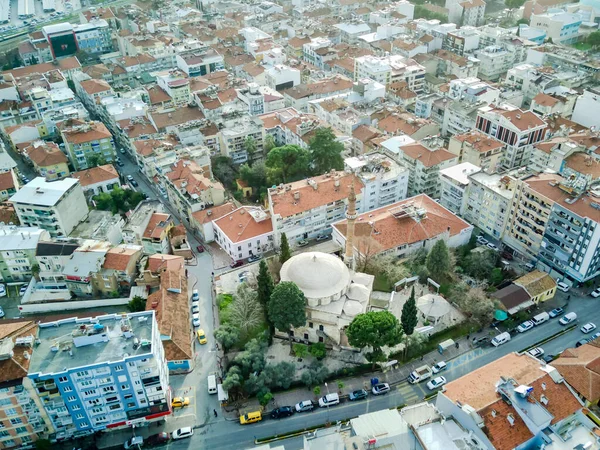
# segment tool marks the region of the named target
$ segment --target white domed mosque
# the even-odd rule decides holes
[[[305,326],[292,330],[294,339],[313,343],[322,342],[335,348],[349,347],[343,330],[357,315],[367,311],[374,281],[374,276],[356,272],[347,266],[353,267],[352,256],[345,258],[345,262],[334,255],[320,252],[305,252],[294,256],[284,263],[280,272],[280,281],[290,281],[295,283],[303,292],[307,300],[307,322]],[[352,216],[356,217],[354,191],[352,186],[346,218],[353,223]]]

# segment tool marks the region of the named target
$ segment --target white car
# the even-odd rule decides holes
[[[25,285],[21,287],[19,291],[19,295],[22,296],[26,293],[27,289],[27,285]]]
[[[596,288],[598,289],[593,290],[590,295],[595,298],[596,298],[600,297],[600,288]]]
[[[595,324],[590,322],[582,326],[580,329],[584,334],[588,334],[589,333],[597,328]]]
[[[445,377],[441,376],[432,380],[427,383],[427,386],[429,390],[434,390],[446,384],[446,380]]]
[[[0,297],[3,297],[7,295],[6,289],[4,284],[0,284]]]
[[[488,243],[487,242],[486,247],[494,251],[498,251],[499,249],[495,244],[491,243]]]
[[[199,313],[199,304],[197,303],[193,303],[192,306],[192,313],[195,314],[195,313]]]
[[[192,317],[193,320],[192,321],[194,327],[199,327],[200,325],[199,313],[194,313]]]
[[[477,237],[477,242],[482,245],[486,245],[489,241],[480,235],[480,236]]]
[[[568,292],[570,288],[567,284],[561,281],[557,282],[557,288],[563,292]]]
[[[172,439],[175,440],[187,438],[191,437],[193,435],[193,431],[192,427],[184,427],[174,431],[172,434]]]
[[[527,321],[525,322],[524,322],[517,327],[517,331],[520,333],[526,332],[534,327],[534,323],[531,321]]]
[[[544,352],[544,351],[541,347],[537,347],[528,351],[528,353],[532,356],[536,358],[543,356]]]
[[[446,369],[447,367],[447,365],[445,361],[441,361],[432,366],[432,372],[436,374]]]

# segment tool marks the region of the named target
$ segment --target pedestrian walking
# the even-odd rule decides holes
[[[213,409],[214,416],[217,417],[218,417],[218,413],[217,413],[216,409]]]

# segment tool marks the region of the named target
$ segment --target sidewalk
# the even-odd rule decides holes
[[[195,427],[196,423],[196,416],[193,414],[183,414],[185,415],[169,416],[164,421],[152,423],[148,426],[142,426],[133,429],[129,428],[121,430],[111,431],[100,434],[96,440],[96,446],[98,449],[123,448],[124,443],[133,436],[143,436],[145,439],[152,435],[162,432],[166,432],[170,434],[177,429],[188,426]]]
[[[341,378],[328,382],[329,393],[338,392],[337,381],[342,381],[344,384],[342,400],[352,391],[360,389],[371,390],[370,379],[374,377],[393,386],[405,381],[413,370],[425,364],[430,366],[440,361],[449,361],[475,348],[471,344],[465,336],[458,341],[458,348],[452,347],[444,351],[443,355],[436,350],[429,353],[420,358],[402,365],[397,365],[384,371],[377,369],[372,372],[359,376],[347,378]],[[275,392],[273,402],[265,408],[264,415],[268,414],[278,406],[292,406],[303,400],[314,400],[315,396],[311,389],[303,388],[298,388],[283,392]],[[256,398],[251,398],[239,409],[243,411],[258,410],[261,406]],[[225,417],[229,420],[238,420],[239,415],[237,410],[222,410]],[[492,333],[497,334],[492,330],[486,327],[483,331],[469,335],[471,340],[475,337],[488,336]],[[326,386],[321,385],[321,395],[325,395],[328,391]],[[424,399],[419,398],[412,401],[415,403]]]

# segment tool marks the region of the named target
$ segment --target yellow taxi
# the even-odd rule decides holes
[[[172,401],[172,407],[175,408],[181,408],[189,405],[191,400],[187,397],[174,397]]]
[[[261,411],[256,411],[252,412],[249,412],[245,414],[240,415],[239,420],[240,420],[240,424],[248,424],[257,422],[262,420],[262,416]]]
[[[199,329],[198,331],[197,329],[197,338],[199,343],[201,344],[205,344],[207,343],[207,339],[205,335],[205,333],[203,329]]]

